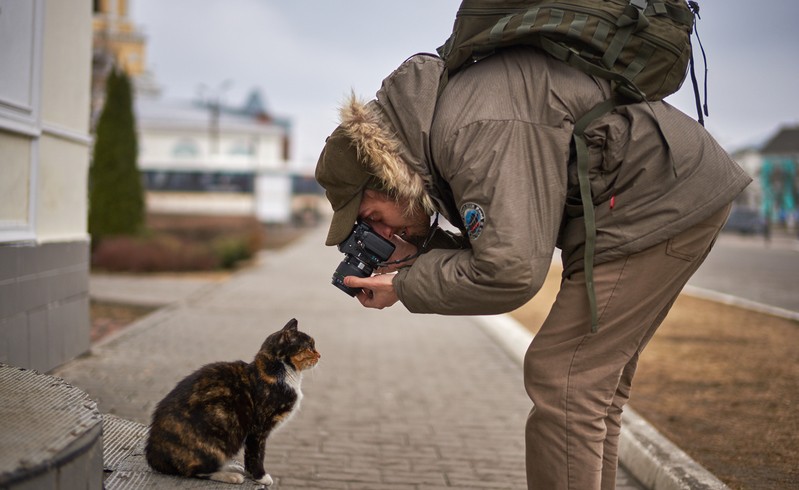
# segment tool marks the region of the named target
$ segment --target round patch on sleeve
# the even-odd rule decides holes
[[[470,202],[466,202],[460,208],[461,216],[467,232],[471,240],[476,240],[481,234],[485,224],[485,214],[483,209],[478,204]]]

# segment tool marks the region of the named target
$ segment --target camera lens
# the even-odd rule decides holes
[[[348,276],[369,277],[373,270],[363,262],[352,256],[348,255],[339,265],[333,275],[332,282],[334,285],[349,295],[354,297],[360,290],[360,288],[350,288],[344,284],[344,278]]]
[[[363,278],[371,276],[374,269],[390,257],[395,248],[394,244],[377,234],[366,222],[358,221],[347,239],[338,246],[339,250],[345,255],[345,259],[341,262],[333,275],[332,284],[353,297],[359,292],[361,288],[350,288],[344,285],[344,278],[348,276],[355,276]]]

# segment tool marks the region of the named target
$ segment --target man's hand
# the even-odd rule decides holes
[[[381,309],[391,306],[397,302],[398,298],[393,287],[393,282],[394,274],[381,274],[366,278],[360,278],[356,276],[347,276],[344,280],[345,285],[352,288],[361,288],[361,291],[356,296],[363,306],[371,308]]]

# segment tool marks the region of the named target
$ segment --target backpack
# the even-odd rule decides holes
[[[463,0],[457,12],[451,37],[437,50],[446,67],[439,90],[446,85],[448,77],[505,47],[521,45],[536,46],[552,56],[588,74],[610,80],[614,96],[598,104],[575,122],[572,141],[577,170],[586,236],[584,263],[592,332],[597,332],[598,320],[593,282],[593,260],[596,236],[593,204],[588,173],[588,151],[584,133],[589,124],[618,105],[631,102],[658,101],[675,92],[681,87],[690,65],[699,122],[703,123],[697,84],[693,69],[692,48],[690,38],[699,9],[697,2],[681,0]]]
[[[694,25],[694,12],[684,0],[463,0],[457,12],[452,35],[437,51],[444,60],[449,76],[490,55],[500,48],[516,45],[532,45],[586,73],[610,80],[618,94],[632,101],[657,101],[675,92],[683,85],[691,55],[690,35]]]

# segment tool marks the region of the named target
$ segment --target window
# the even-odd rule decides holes
[[[175,145],[172,150],[172,155],[177,158],[185,158],[196,157],[200,155],[199,146],[195,140],[185,138],[178,141]]]
[[[254,173],[237,172],[160,171],[142,171],[142,181],[146,189],[152,191],[206,192],[239,193],[252,193],[254,189]]]
[[[245,140],[238,140],[233,143],[230,149],[229,154],[234,155],[242,155],[253,156],[255,153],[254,145],[253,142]]]

